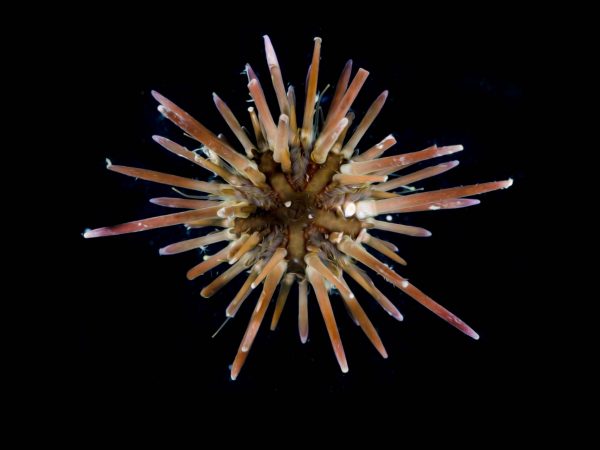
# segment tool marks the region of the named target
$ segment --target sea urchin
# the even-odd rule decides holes
[[[509,187],[512,180],[457,187],[428,192],[416,192],[411,184],[453,169],[459,161],[446,162],[388,180],[389,176],[416,163],[463,150],[461,145],[430,147],[420,151],[385,157],[381,156],[397,142],[391,135],[359,154],[356,148],[386,102],[387,90],[378,96],[356,127],[349,133],[355,117],[350,109],[369,73],[361,67],[350,83],[352,60],[345,64],[325,117],[317,91],[321,38],[316,38],[307,80],[306,97],[301,126],[297,125],[295,90],[291,85],[286,91],[277,58],[269,37],[264,36],[266,57],[280,112],[275,122],[256,73],[247,64],[248,88],[255,106],[248,108],[254,135],[253,141],[223,100],[213,93],[214,104],[246,153],[241,154],[221,136],[216,136],[175,104],[156,92],[151,93],[159,103],[158,110],[202,146],[192,151],[164,137],[154,136],[155,141],[168,150],[214,173],[223,182],[207,182],[149,170],[108,164],[108,169],[137,178],[204,193],[203,198],[183,194],[180,198],[163,197],[151,199],[151,203],[185,211],[87,231],[85,238],[109,236],[183,224],[189,228],[220,227],[224,230],[172,244],[160,249],[161,255],[172,255],[224,241],[227,245],[188,271],[187,277],[191,280],[226,262],[231,266],[200,291],[203,297],[211,297],[241,272],[249,271],[247,279],[226,310],[227,319],[233,317],[250,293],[263,283],[262,290],[231,368],[231,379],[238,377],[276,290],[280,285],[270,329],[275,329],[293,283],[299,283],[298,324],[301,342],[306,342],[308,335],[308,299],[309,283],[314,291],[338,362],[343,373],[349,370],[328,292],[337,289],[350,316],[385,359],[387,353],[377,332],[342,276],[348,274],[393,317],[402,321],[401,313],[356,263],[365,265],[440,317],[472,338],[478,339],[477,333],[369,252],[368,246],[401,265],[407,264],[398,254],[396,246],[369,233],[372,228],[412,236],[430,236],[426,229],[376,219],[380,215],[465,207],[480,203],[467,197]]]

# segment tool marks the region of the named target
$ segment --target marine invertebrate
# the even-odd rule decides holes
[[[353,278],[384,310],[399,321],[403,316],[359,265],[364,265],[468,336],[479,339],[475,331],[367,250],[371,248],[401,265],[407,264],[397,253],[399,249],[389,242],[376,237],[371,230],[380,230],[412,236],[430,236],[426,229],[377,219],[379,215],[467,207],[480,202],[467,197],[511,186],[510,180],[419,193],[410,185],[450,170],[457,165],[457,161],[446,162],[392,178],[393,174],[420,162],[462,151],[462,145],[433,146],[423,150],[390,156],[383,156],[397,141],[391,135],[363,151],[357,149],[365,134],[380,112],[388,95],[386,90],[377,97],[357,126],[352,126],[356,115],[349,110],[370,73],[360,68],[351,81],[352,61],[345,65],[325,114],[317,90],[320,59],[321,40],[316,37],[308,77],[303,111],[297,109],[295,90],[291,86],[286,90],[278,60],[270,40],[264,36],[266,57],[280,113],[274,116],[266,100],[262,85],[252,68],[247,64],[248,89],[255,105],[248,109],[254,137],[249,135],[224,101],[213,93],[214,103],[244,151],[239,153],[225,138],[214,134],[171,101],[154,91],[159,111],[201,145],[191,150],[164,137],[154,136],[154,140],[163,147],[213,173],[223,181],[208,182],[145,169],[107,164],[111,171],[204,194],[200,196],[163,197],[150,199],[151,203],[184,211],[86,231],[85,238],[116,235],[181,224],[193,229],[215,227],[221,230],[171,244],[160,249],[161,255],[172,255],[219,243],[226,245],[189,270],[187,276],[191,281],[221,264],[230,266],[201,290],[202,297],[211,297],[242,272],[248,272],[245,282],[226,309],[227,318],[234,317],[251,292],[261,286],[261,291],[231,368],[231,377],[235,380],[243,366],[278,287],[270,329],[275,329],[293,285],[298,283],[298,328],[301,341],[306,343],[309,331],[308,316],[309,286],[313,290],[339,365],[345,373],[348,365],[328,293],[335,288],[353,321],[359,326],[381,355],[387,358],[387,352],[375,328],[343,277]]]

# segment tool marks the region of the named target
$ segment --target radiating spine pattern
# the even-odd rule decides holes
[[[200,291],[204,298],[213,296],[242,272],[246,278],[242,286],[226,308],[227,320],[234,317],[254,289],[261,290],[231,368],[231,378],[236,379],[248,355],[270,305],[274,303],[270,329],[276,328],[292,288],[297,284],[298,333],[303,344],[309,334],[309,304],[315,297],[341,371],[348,372],[348,364],[331,302],[342,302],[350,317],[385,359],[387,353],[378,333],[345,279],[352,279],[391,316],[400,321],[404,318],[393,302],[380,291],[362,266],[374,272],[459,330],[476,340],[480,337],[474,330],[374,255],[373,250],[400,265],[407,265],[395,245],[376,236],[374,230],[418,237],[430,236],[428,229],[391,222],[392,214],[460,208],[479,204],[478,200],[468,197],[511,186],[512,179],[429,191],[416,190],[413,184],[445,172],[457,166],[459,161],[448,161],[404,174],[404,170],[417,163],[462,151],[461,145],[433,146],[419,151],[385,156],[397,142],[391,134],[373,145],[360,146],[366,133],[384,106],[389,92],[380,93],[359,121],[350,109],[370,73],[360,67],[352,78],[352,61],[346,62],[328,105],[324,105],[318,91],[321,39],[316,37],[308,73],[303,110],[297,103],[294,87],[285,87],[280,65],[269,37],[264,35],[266,57],[277,104],[269,106],[262,85],[253,69],[247,64],[248,89],[254,105],[248,108],[250,132],[243,126],[228,106],[217,94],[213,94],[214,103],[237,142],[213,133],[170,100],[153,91],[160,113],[183,130],[186,136],[201,144],[191,149],[159,135],[152,137],[160,146],[214,174],[220,181],[202,181],[147,169],[108,164],[109,170],[140,179],[171,186],[180,196],[152,198],[150,202],[179,212],[86,231],[85,238],[117,235],[182,224],[189,229],[216,228],[220,230],[168,245],[160,249],[160,255],[173,255],[220,243],[224,247],[210,255],[204,254],[202,261],[187,272],[187,279],[192,280],[223,264],[226,268]],[[334,290],[340,296],[329,297]]]

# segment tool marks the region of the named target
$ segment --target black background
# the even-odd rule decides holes
[[[157,18],[153,29],[141,31],[118,24],[77,30],[86,50],[77,53],[65,79],[72,97],[68,123],[80,144],[69,150],[69,183],[62,188],[65,195],[76,187],[86,198],[70,208],[65,247],[72,263],[65,271],[63,288],[68,305],[65,333],[72,367],[65,381],[83,397],[114,394],[150,396],[191,395],[207,399],[257,394],[287,398],[307,395],[387,398],[410,395],[431,395],[450,405],[466,400],[480,402],[509,401],[516,389],[533,387],[532,369],[537,363],[534,311],[542,300],[530,295],[530,167],[538,155],[530,134],[530,74],[536,64],[537,39],[529,35],[526,23],[497,17],[453,23],[359,14],[353,21],[287,26],[225,19],[220,15],[178,28]],[[257,295],[250,297],[236,316],[214,340],[210,337],[224,320],[224,309],[243,281],[241,276],[210,300],[199,297],[199,292],[218,271],[189,283],[184,273],[199,261],[196,253],[159,257],[158,248],[186,237],[183,226],[112,238],[84,240],[80,234],[86,229],[162,214],[164,210],[147,202],[148,198],[169,195],[169,188],[135,180],[106,171],[104,160],[205,179],[210,174],[162,150],[151,138],[152,133],[189,143],[175,127],[161,118],[149,93],[153,88],[177,103],[215,132],[228,132],[213,104],[210,92],[217,91],[245,124],[248,95],[242,69],[248,61],[260,77],[273,106],[274,95],[269,82],[261,37],[269,33],[277,52],[286,84],[292,82],[301,101],[314,35],[323,38],[319,87],[335,82],[347,58],[372,73],[352,109],[360,115],[384,88],[391,91],[384,109],[361,146],[373,144],[392,132],[399,142],[390,153],[420,150],[430,145],[464,144],[458,168],[421,184],[433,189],[513,177],[513,188],[480,196],[482,204],[468,209],[410,214],[396,220],[431,229],[432,238],[413,238],[380,233],[398,246],[409,266],[397,270],[468,323],[482,336],[479,341],[471,340],[380,279],[372,278],[405,315],[404,323],[395,322],[356,286],[351,284],[382,337],[390,358],[383,360],[332,297],[351,372],[340,373],[315,301],[310,300],[310,341],[302,346],[297,335],[297,290],[293,290],[277,331],[271,332],[263,325],[237,382],[229,380],[229,370]]]

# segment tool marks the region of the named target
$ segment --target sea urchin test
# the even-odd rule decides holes
[[[411,236],[426,237],[432,233],[422,228],[392,222],[392,214],[466,207],[478,204],[471,196],[509,187],[513,180],[492,182],[425,192],[418,191],[411,185],[457,167],[458,161],[445,162],[407,173],[406,169],[415,164],[461,151],[461,145],[434,146],[415,152],[384,156],[397,141],[390,135],[375,143],[364,143],[363,137],[380,112],[388,95],[387,90],[380,94],[359,121],[350,109],[370,73],[360,67],[352,78],[352,60],[345,65],[328,105],[323,105],[318,91],[321,39],[316,37],[308,73],[304,108],[299,108],[293,86],[286,88],[276,54],[269,38],[264,36],[267,63],[278,105],[268,105],[262,85],[252,68],[247,64],[248,87],[254,106],[248,107],[250,134],[222,99],[213,93],[216,107],[238,142],[232,143],[213,133],[170,100],[156,92],[151,93],[159,103],[158,110],[202,146],[191,150],[165,137],[153,136],[156,142],[169,151],[213,173],[221,180],[208,182],[146,169],[109,164],[107,169],[129,176],[203,194],[192,196],[174,188],[181,196],[152,198],[151,203],[182,211],[86,231],[85,238],[111,236],[182,224],[194,231],[209,227],[223,229],[169,245],[160,249],[160,255],[172,255],[219,243],[225,246],[188,270],[187,277],[191,281],[221,264],[228,268],[202,288],[201,295],[207,298],[214,295],[235,277],[244,273],[247,279],[225,310],[228,319],[234,317],[242,304],[255,289],[260,292],[231,368],[231,378],[236,379],[245,362],[270,305],[274,303],[270,327],[275,330],[293,285],[298,284],[297,306],[299,337],[304,344],[308,338],[309,291],[313,291],[341,371],[348,372],[348,364],[329,294],[334,288],[340,294],[332,300],[343,302],[351,318],[385,359],[387,352],[375,328],[359,303],[372,298],[390,315],[400,321],[402,316],[395,304],[380,291],[362,266],[374,272],[471,338],[480,337],[473,329],[375,256],[370,249],[401,265],[406,264],[395,245],[374,235],[373,229]],[[354,295],[344,277],[352,278],[367,294]]]

